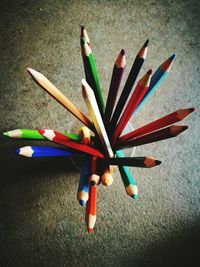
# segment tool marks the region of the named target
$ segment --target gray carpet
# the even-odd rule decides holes
[[[64,158],[48,159],[30,159],[19,157],[14,153],[16,148],[37,143],[33,141],[12,140],[0,135],[0,160],[1,164],[0,187],[0,266],[65,266],[69,267],[96,266],[198,266],[193,263],[199,261],[200,221],[200,207],[199,158],[200,154],[199,137],[200,128],[199,111],[200,95],[199,91],[200,77],[199,67],[200,53],[200,6],[199,1],[132,1],[65,1],[47,0],[43,1],[33,0],[10,1],[0,0],[0,131],[22,128],[34,129],[44,127],[62,131],[68,129],[73,116],[35,84],[24,69],[29,66],[41,72],[47,77],[71,100],[85,112],[86,107],[81,95],[81,80],[84,76],[79,44],[80,24],[85,25],[89,34],[104,95],[106,98],[113,67],[113,63],[121,48],[125,48],[127,55],[127,65],[123,84],[128,74],[135,56],[146,39],[150,39],[148,56],[140,75],[144,74],[150,67],[154,69],[172,54],[176,53],[177,58],[170,72],[149,99],[132,120],[133,127],[137,127],[158,118],[179,108],[195,107],[196,111],[182,123],[190,126],[188,130],[176,138],[136,148],[136,156],[151,155],[162,161],[161,165],[151,169],[131,169],[139,188],[139,199],[135,201],[126,195],[120,176],[116,176],[113,184],[109,189],[99,185],[97,205],[97,222],[93,233],[88,236],[84,219],[85,209],[80,206],[76,199],[76,193],[79,174],[70,161]]]

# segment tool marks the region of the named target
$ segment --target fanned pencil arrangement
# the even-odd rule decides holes
[[[88,35],[85,28],[82,25],[81,30],[80,42],[86,81],[82,79],[82,94],[90,115],[90,119],[80,110],[58,89],[43,75],[37,71],[31,68],[27,68],[27,70],[37,84],[46,91],[77,118],[84,125],[78,133],[59,132],[54,130],[44,129],[33,130],[23,129],[12,130],[4,133],[5,136],[23,139],[48,140],[63,146],[63,148],[58,147],[38,146],[28,146],[17,149],[15,153],[27,157],[49,157],[62,156],[72,157],[73,155],[82,153],[85,155],[81,169],[79,183],[77,191],[77,198],[81,206],[86,205],[86,223],[88,232],[91,233],[95,225],[96,219],[96,210],[97,188],[100,183],[106,186],[112,185],[113,179],[113,167],[117,165],[125,188],[126,193],[134,199],[138,198],[138,189],[136,183],[127,166],[149,168],[159,165],[162,162],[151,157],[125,157],[123,153],[123,148],[130,148],[174,137],[178,135],[189,127],[186,126],[174,125],[173,124],[182,120],[192,112],[195,108],[180,109],[172,113],[158,119],[123,135],[123,131],[126,127],[131,117],[135,114],[148,98],[158,85],[163,78],[167,75],[175,58],[174,54],[158,67],[158,68],[153,74],[151,69],[142,77],[138,81],[132,93],[131,92],[147,55],[148,45],[149,41],[147,40],[138,53],[135,59],[128,77],[118,101],[116,101],[124,71],[126,64],[125,55],[125,51],[122,49],[114,64],[106,105],[104,100]]]

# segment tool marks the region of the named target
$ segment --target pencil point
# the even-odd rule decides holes
[[[125,55],[125,50],[123,48],[120,53],[122,54],[120,55]]]
[[[155,165],[160,165],[161,163],[161,161],[157,160],[155,160]]]
[[[143,47],[147,47],[149,43],[149,39],[147,39],[143,46]]]
[[[91,234],[93,230],[94,229],[88,228],[87,230],[89,234]]]
[[[19,154],[20,154],[20,149],[16,149],[16,153]]]
[[[133,194],[132,197],[133,199],[137,199],[138,197],[138,195]]]
[[[3,132],[4,137],[5,136],[9,136],[8,132]]]
[[[195,108],[189,108],[190,113],[195,111]]]
[[[173,61],[175,59],[176,55],[174,54],[168,59],[171,59]]]
[[[153,74],[152,73],[152,69],[151,69],[146,73],[149,75]]]
[[[91,186],[95,186],[96,184],[96,182],[95,181],[91,181],[90,184]]]
[[[79,200],[80,205],[83,206],[84,206],[85,203],[84,200]]]
[[[81,40],[81,44],[84,45],[85,45],[86,42],[84,37],[82,37]]]

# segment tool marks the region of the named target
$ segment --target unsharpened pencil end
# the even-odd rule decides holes
[[[125,50],[123,48],[120,53],[122,54],[120,55],[125,55]]]
[[[143,47],[147,47],[149,43],[149,39],[147,39],[143,46]]]
[[[86,205],[85,204],[85,201],[83,200],[79,200],[79,204],[82,206]]]

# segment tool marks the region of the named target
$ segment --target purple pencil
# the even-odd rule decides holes
[[[116,60],[114,65],[113,70],[110,86],[108,95],[107,100],[105,111],[105,125],[108,125],[110,121],[112,114],[113,110],[116,100],[120,85],[124,71],[126,63],[125,57],[125,53],[124,49],[122,49]]]

